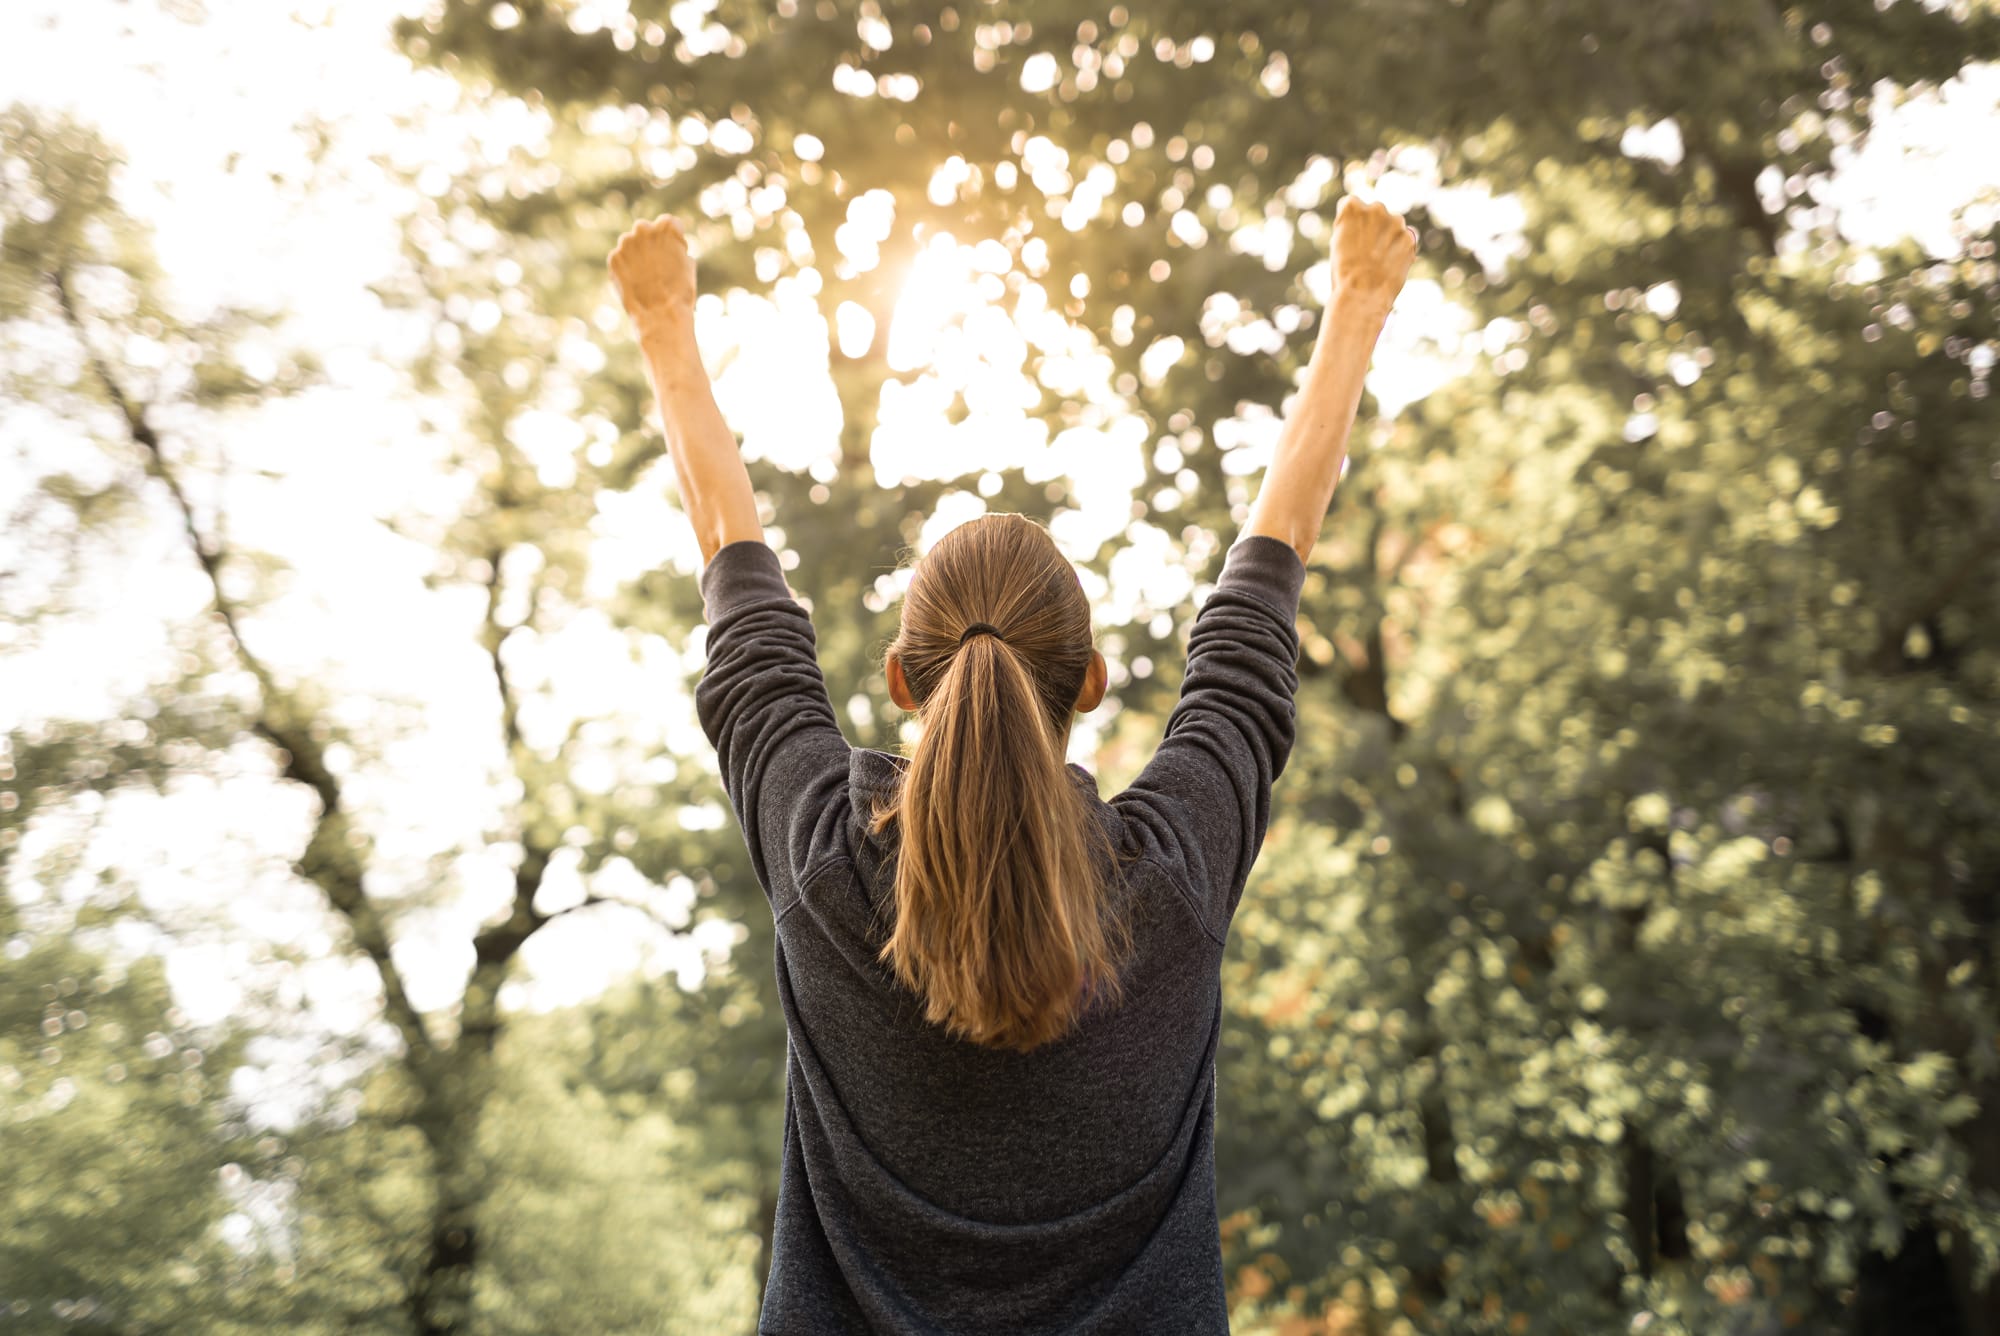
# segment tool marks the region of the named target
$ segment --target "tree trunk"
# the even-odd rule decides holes
[[[437,1336],[469,1330],[477,1246],[476,1230],[469,1213],[456,1203],[441,1203],[434,1215],[431,1236],[423,1267],[412,1293],[414,1329],[423,1336]]]
[[[466,994],[465,1017],[456,1047],[427,1070],[426,1093],[416,1118],[430,1151],[434,1194],[428,1240],[408,1298],[414,1329],[421,1336],[461,1335],[474,1329],[473,1311],[481,1238],[477,1221],[488,1191],[487,1168],[478,1146],[478,1132],[493,1085],[493,1051],[500,1024],[490,1002],[497,995],[492,968],[476,969]]]
[[[1679,1177],[1671,1162],[1661,1155],[1638,1126],[1627,1120],[1623,1135],[1626,1185],[1624,1208],[1633,1250],[1639,1261],[1639,1273],[1650,1280],[1663,1262],[1685,1261],[1690,1254],[1686,1231],[1686,1209]]]
[[[1973,1241],[1955,1228],[1945,1235],[1950,1250],[1946,1258],[1953,1294],[1959,1312],[1961,1336],[2000,1336],[2000,1276],[1992,1277],[1984,1288],[1974,1287],[1975,1253]],[[1953,1131],[1968,1153],[1970,1178],[1975,1188],[1987,1192],[2000,1185],[2000,1081],[1988,1080],[1973,1087],[1980,1111]]]
[[[409,1297],[414,1329],[421,1336],[435,1336],[472,1331],[472,1310],[479,1246],[477,1215],[485,1190],[472,1142],[477,1115],[476,1106],[469,1118],[464,1111],[448,1114],[432,1144],[436,1193],[424,1258]]]

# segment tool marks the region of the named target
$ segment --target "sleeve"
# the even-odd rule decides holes
[[[742,831],[755,873],[778,915],[795,902],[808,870],[841,847],[843,811],[838,800],[844,796],[851,748],[839,728],[816,655],[816,641],[810,618],[786,585],[776,553],[760,539],[724,544],[705,567],[700,581],[708,625],[705,668],[694,693],[699,725],[716,749],[724,785]]]
[[[1160,860],[1179,873],[1207,932],[1223,942],[1269,822],[1271,787],[1285,765],[1294,740],[1299,640],[1295,620],[1304,577],[1304,563],[1288,544],[1263,534],[1243,537],[1229,550],[1215,589],[1199,611],[1189,635],[1185,678],[1157,751],[1129,788],[1113,800]]]

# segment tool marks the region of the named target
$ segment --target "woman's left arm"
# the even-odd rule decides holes
[[[659,405],[683,503],[705,562],[700,581],[709,629],[704,672],[695,689],[696,716],[716,752],[726,791],[743,833],[755,874],[779,916],[798,900],[808,871],[842,851],[843,822],[828,819],[847,783],[850,747],[839,728],[817,659],[812,621],[787,587],[779,559],[764,539],[753,490],[735,439],[717,407],[696,343],[693,318],[694,269],[679,222],[663,218],[637,224],[622,237],[610,257],[610,269],[638,333]]]
[[[729,542],[764,538],[753,491],[736,442],[717,405],[696,343],[694,322],[695,268],[679,221],[666,216],[637,223],[622,236],[609,257],[609,268],[634,325],[659,406],[684,509],[693,526],[705,564]]]

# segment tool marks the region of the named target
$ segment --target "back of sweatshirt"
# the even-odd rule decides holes
[[[695,703],[776,923],[775,976],[788,1034],[785,1140],[771,1267],[758,1332],[797,1336],[807,1333],[1227,1333],[1214,1175],[1215,1057],[1221,1027],[1220,964],[1229,925],[1268,824],[1271,788],[1293,745],[1298,642],[1294,621],[1305,568],[1288,544],[1256,534],[1236,542],[1189,635],[1187,675],[1157,751],[1132,785],[1105,802],[1088,770],[1070,766],[1118,856],[1105,869],[1108,895],[1133,928],[1122,1003],[1096,1005],[1067,1037],[1023,1055],[949,1037],[876,958],[894,922],[895,828],[869,833],[874,802],[893,794],[906,761],[895,754],[851,747],[841,733],[816,660],[813,627],[764,542],[733,542],[717,552],[701,576],[710,632]]]

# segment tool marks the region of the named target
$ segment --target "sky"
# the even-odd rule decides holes
[[[508,894],[513,849],[494,837],[493,777],[502,763],[488,668],[475,643],[476,600],[423,588],[427,549],[389,533],[374,517],[392,511],[447,516],[457,500],[437,465],[439,411],[408,393],[396,368],[425,332],[379,306],[365,285],[394,269],[399,220],[411,200],[376,161],[448,163],[468,143],[532,142],[533,117],[480,119],[446,75],[413,71],[387,44],[389,22],[423,0],[10,0],[0,7],[0,98],[66,109],[96,126],[128,159],[116,186],[123,206],[149,224],[178,309],[191,317],[220,302],[280,305],[292,313],[282,343],[317,350],[333,383],[226,423],[205,423],[190,449],[209,471],[219,449],[233,481],[197,490],[204,509],[219,501],[235,542],[283,554],[297,571],[290,594],[251,623],[250,638],[278,669],[327,682],[350,699],[408,701],[423,723],[348,781],[370,810],[383,859],[373,891],[393,898],[437,881],[436,853],[461,846],[453,872],[464,893],[402,916],[397,955],[420,1007],[450,1002],[465,975],[471,927]],[[76,885],[104,866],[126,870],[162,917],[211,916],[169,954],[170,978],[190,1020],[212,1022],[242,1005],[244,981],[269,975],[258,944],[288,939],[325,958],[333,926],[314,894],[286,870],[275,831],[305,832],[313,801],[247,751],[220,781],[191,781],[166,798],[117,798],[100,812]],[[127,548],[94,568],[82,615],[26,653],[0,651],[0,731],[34,717],[91,717],[143,688],[167,649],[166,627],[199,615],[207,591],[164,504]],[[1864,245],[1909,236],[1948,254],[1951,210],[2000,184],[2000,71],[1987,66],[1891,114],[1820,199]],[[523,719],[531,738],[558,736],[575,712],[610,709],[644,724],[661,755],[706,755],[676,682],[696,647],[629,642],[603,619],[585,615],[539,645],[509,646],[550,692]],[[691,983],[731,942],[728,924],[671,936],[645,916],[606,911],[559,922],[534,939],[509,1004],[546,1007],[582,1000],[632,969]],[[1368,382],[1386,419],[1499,340],[1419,276],[1406,286]],[[976,237],[928,253],[887,336],[893,356],[964,357],[1040,336],[984,318],[967,321],[984,348],[941,348],[928,334],[951,312],[983,307]],[[1440,198],[1432,156],[1412,147],[1341,182],[1401,210],[1425,199],[1497,269],[1517,242],[1518,208],[1473,188]],[[669,561],[694,570],[693,538],[662,479],[652,491],[607,500],[593,562],[593,588]],[[779,408],[754,392],[769,367],[747,356],[720,379],[717,397],[753,455],[825,431],[837,410],[828,391]],[[769,359],[824,357],[824,328],[779,305],[738,297],[703,299],[703,347],[748,343]],[[1079,487],[1086,501],[1058,538],[1077,556],[1121,532],[1141,466],[1142,430]],[[376,983],[367,966],[334,956],[282,980],[332,1030],[355,1030],[373,1012]],[[30,483],[35,440],[59,450],[75,428],[0,404],[0,507]],[[913,444],[935,430],[941,406],[920,394],[886,406],[874,456],[880,472],[918,471]],[[1186,596],[1142,544],[1119,556],[1110,585],[1090,589],[1106,616],[1139,595],[1170,606]],[[988,467],[1052,468],[1059,445],[1022,436],[999,409],[969,446]],[[688,886],[652,887],[614,863],[597,889],[653,898],[668,913],[686,913]],[[333,158],[312,178],[295,126],[310,115],[335,127]],[[575,424],[550,420],[536,439],[555,475],[574,466]],[[1260,466],[1276,422],[1240,425],[1239,472]],[[1668,123],[1630,136],[1627,151],[1677,157],[1678,139]],[[959,496],[926,527],[924,542],[984,507],[975,489]],[[16,893],[31,899],[34,856],[61,842],[55,825],[16,862]],[[547,893],[580,897],[583,885],[559,864]],[[579,767],[578,782],[609,783],[610,757]],[[1096,735],[1083,727],[1071,756],[1088,764]],[[287,1080],[275,1066],[263,1098],[276,1101]],[[687,810],[685,820],[716,824],[724,813]],[[1010,387],[999,381],[980,392],[1003,405]]]

